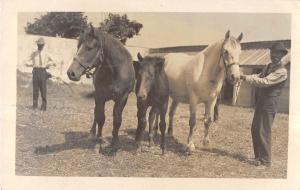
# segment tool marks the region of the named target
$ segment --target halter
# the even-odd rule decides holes
[[[227,66],[224,60],[223,53],[222,49],[223,51],[223,47],[225,43],[225,39],[222,44],[222,48],[220,53],[219,62],[219,64],[222,58],[222,60],[224,65],[226,76],[227,78],[228,73],[228,69],[234,65],[238,64],[236,63],[232,63],[228,65]]]
[[[95,71],[93,72],[91,72],[91,70],[98,67],[103,60],[104,59],[104,55],[102,43],[100,41],[100,45],[101,44],[99,49],[96,55],[96,59],[98,56],[98,60],[100,61],[95,61],[97,62],[90,66],[84,66],[81,61],[81,60],[76,57],[78,56],[74,57],[74,59],[82,68],[84,68],[84,70],[82,74],[82,75],[86,74],[87,78],[88,78],[93,75],[94,75]]]

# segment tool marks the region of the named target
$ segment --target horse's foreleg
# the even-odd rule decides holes
[[[128,93],[127,95],[125,95],[120,99],[116,101],[115,102],[113,109],[113,126],[112,137],[113,135],[112,144],[114,148],[117,148],[119,145],[119,135],[118,137],[119,130],[121,126],[122,120],[122,113],[125,106],[127,102],[128,97]]]
[[[155,117],[154,132],[154,136],[155,138],[158,134],[159,122],[159,114],[160,116],[159,110],[156,114],[155,112]]]
[[[96,124],[97,126],[96,120],[94,115],[94,118],[92,126],[90,130],[90,134],[93,139],[96,135]]]
[[[172,136],[173,134],[173,123],[174,115],[176,111],[177,105],[178,107],[178,102],[174,100],[172,100],[172,103],[170,107],[169,114],[169,124],[168,131],[168,135]]]
[[[166,150],[165,145],[166,147],[165,138],[166,122],[166,114],[168,107],[168,99],[167,99],[165,104],[160,106],[160,123],[159,123],[161,135],[161,143],[162,155],[166,154],[165,153],[165,148]]]
[[[146,116],[147,106],[144,105],[143,102],[139,102],[138,100],[137,105],[137,111],[138,125],[137,127],[135,140],[137,145],[137,152],[140,152],[141,150],[141,141],[143,136],[143,132],[146,126]]]
[[[197,97],[195,96],[191,96],[190,99],[190,116],[189,123],[190,129],[188,139],[188,145],[187,149],[189,153],[191,153],[195,150],[195,146],[193,142],[193,137],[194,129],[196,125],[196,120],[197,104]]]
[[[94,113],[94,119],[92,127],[90,131],[91,135],[95,135],[96,131],[96,126],[98,123],[98,129],[97,138],[101,138],[102,136],[102,130],[105,120],[105,114],[104,109],[105,103],[103,102],[98,102],[95,104]]]
[[[94,120],[93,125],[91,130],[91,134],[95,133],[96,129],[96,125],[98,125],[98,129],[97,138],[99,138],[100,142],[100,147],[99,152],[101,151],[102,147],[101,147],[103,142],[102,135],[102,131],[105,121],[105,113],[104,109],[105,105],[105,102],[97,102],[95,106],[94,113]]]
[[[212,117],[214,113],[214,109],[216,101],[216,99],[215,99],[211,102],[209,102],[205,103],[205,112],[204,125],[205,129],[204,130],[204,134],[203,145],[206,147],[208,147],[210,141],[209,136],[209,129],[212,123]]]
[[[152,107],[149,114],[149,120],[148,118],[149,122],[149,144],[150,148],[154,143],[153,138],[153,130],[154,122],[156,122],[157,118],[157,113],[156,115],[157,111],[156,109],[153,105]]]

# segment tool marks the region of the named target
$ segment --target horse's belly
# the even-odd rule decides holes
[[[188,102],[188,93],[185,81],[186,81],[186,79],[184,73],[187,66],[188,60],[191,59],[191,56],[184,54],[179,54],[175,53],[177,54],[169,54],[165,56],[166,62],[165,71],[168,78],[170,95],[174,100],[181,102]]]

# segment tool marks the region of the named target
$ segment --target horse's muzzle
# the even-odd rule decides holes
[[[68,69],[67,74],[70,80],[75,81],[79,81],[80,79],[80,77],[77,77],[75,73],[75,72],[69,70]]]

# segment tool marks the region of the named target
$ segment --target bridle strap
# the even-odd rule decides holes
[[[95,68],[99,66],[100,64],[100,62],[102,62],[104,58],[104,55],[102,43],[100,40],[100,47],[96,55],[96,59],[97,59],[96,63],[90,66],[84,66],[81,61],[77,56],[73,59],[83,68],[84,68],[84,70],[82,74],[82,75],[86,74],[90,75],[94,75],[95,70],[93,73],[91,72],[90,71]]]
[[[228,73],[228,68],[229,68],[234,65],[236,65],[236,63],[232,63],[228,65],[226,65],[223,54],[223,48],[225,41],[225,39],[222,44],[220,53],[219,64],[220,64],[221,59],[222,59],[225,70],[226,77]]]

